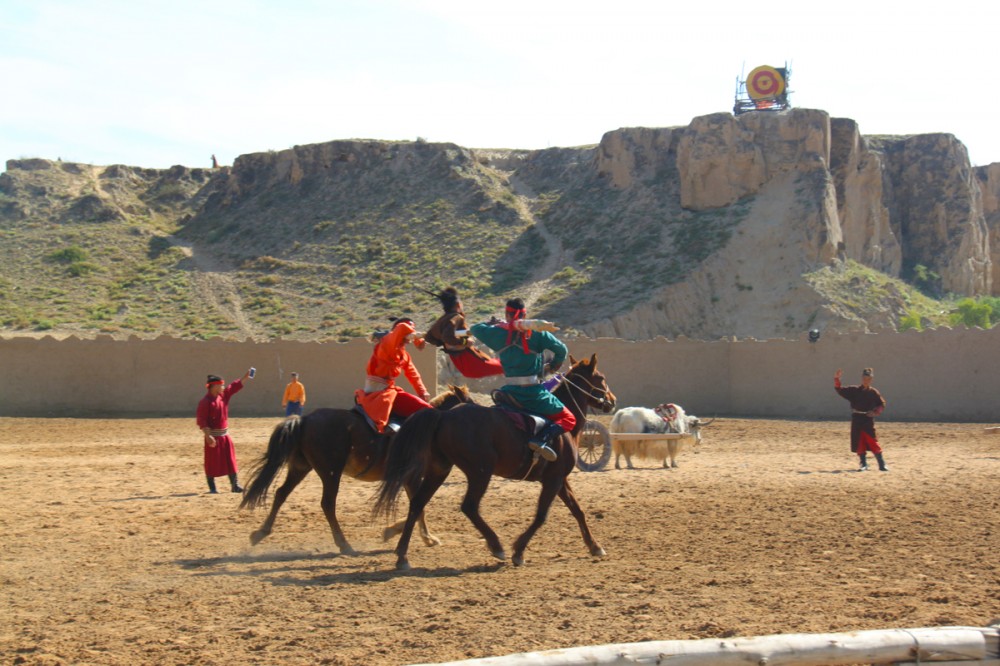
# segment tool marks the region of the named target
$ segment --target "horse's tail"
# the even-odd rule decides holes
[[[372,517],[389,516],[395,513],[399,493],[409,484],[421,479],[430,460],[431,446],[434,434],[443,415],[447,413],[436,409],[424,409],[410,416],[393,439],[390,446],[383,479],[380,484],[372,511]]]
[[[266,503],[268,490],[280,470],[285,464],[292,453],[299,447],[303,431],[301,422],[304,418],[293,417],[285,420],[274,428],[265,453],[252,467],[250,471],[250,479],[240,505],[241,509],[253,509]]]

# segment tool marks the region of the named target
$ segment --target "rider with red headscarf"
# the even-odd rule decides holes
[[[529,441],[529,446],[546,460],[555,461],[558,455],[548,444],[551,438],[572,430],[576,423],[576,418],[554,395],[541,384],[539,378],[546,369],[555,373],[568,355],[567,347],[552,334],[556,327],[544,320],[527,320],[525,305],[521,298],[513,298],[506,303],[506,321],[476,324],[471,329],[472,334],[497,353],[508,381],[500,390],[509,393],[528,411],[543,416],[551,421],[541,432]],[[554,355],[547,368],[543,356],[544,351],[551,351]]]
[[[423,383],[421,377],[405,347],[410,341],[419,349],[424,348],[424,341],[416,333],[413,321],[408,318],[393,319],[393,327],[387,332],[376,336],[377,340],[366,368],[367,375],[364,389],[355,391],[355,401],[361,405],[380,433],[384,431],[391,414],[406,417],[421,409],[431,407],[431,397]],[[402,373],[406,376],[418,396],[409,393],[395,384],[395,378]]]

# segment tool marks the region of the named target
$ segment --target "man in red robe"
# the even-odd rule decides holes
[[[234,381],[227,388],[221,376],[208,375],[206,386],[207,392],[198,404],[196,419],[197,424],[204,436],[204,467],[210,494],[217,493],[214,477],[227,476],[231,483],[231,490],[235,493],[244,491],[238,482],[238,471],[234,443],[228,432],[228,405],[231,398],[243,388],[245,381],[252,375],[249,370],[242,378]]]
[[[875,431],[874,418],[883,412],[886,402],[877,389],[871,386],[873,375],[873,368],[865,368],[862,372],[862,380],[861,385],[841,386],[842,369],[837,369],[834,378],[834,386],[838,394],[850,402],[852,411],[851,432],[851,451],[859,456],[860,461],[859,472],[868,470],[866,454],[869,450],[873,453],[878,463],[880,471],[888,471]]]

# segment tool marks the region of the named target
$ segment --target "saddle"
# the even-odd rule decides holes
[[[404,420],[399,417],[394,415],[390,415],[390,419],[383,433],[378,432],[376,424],[368,415],[365,411],[362,405],[356,403],[352,409],[362,416],[367,424],[376,435],[380,435],[388,437],[394,435],[400,428]]]
[[[531,436],[537,435],[550,421],[540,416],[526,411],[520,403],[510,394],[499,389],[493,389],[490,394],[495,406],[499,410],[512,421],[514,425]]]

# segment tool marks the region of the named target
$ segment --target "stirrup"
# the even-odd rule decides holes
[[[529,441],[529,447],[535,454],[540,456],[548,462],[553,462],[558,459],[558,455],[552,448],[545,444]]]

